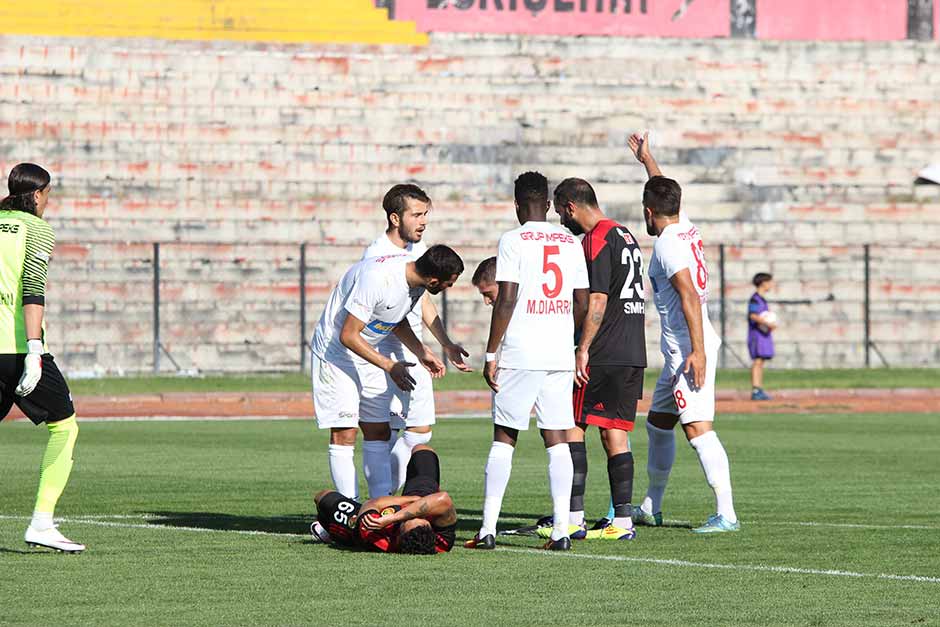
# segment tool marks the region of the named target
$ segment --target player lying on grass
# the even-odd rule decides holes
[[[317,507],[317,520],[311,527],[314,538],[339,546],[384,552],[412,554],[433,554],[450,551],[454,544],[457,519],[456,511],[448,493],[440,490],[440,466],[437,454],[427,445],[418,445],[413,450],[407,469],[406,479],[401,496],[389,496],[372,499],[361,504],[335,491],[325,490],[314,496]]]

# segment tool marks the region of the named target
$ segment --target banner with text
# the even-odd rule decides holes
[[[396,19],[414,21],[420,31],[428,32],[506,33],[540,35],[591,35],[701,38],[734,36],[776,40],[867,40],[940,39],[940,0],[789,0],[785,2],[777,0],[375,0],[379,5],[389,7]]]
[[[595,0],[396,0],[395,19],[414,20],[421,31],[473,32],[566,35],[656,36],[663,37],[722,37],[730,34],[730,4],[727,0]]]

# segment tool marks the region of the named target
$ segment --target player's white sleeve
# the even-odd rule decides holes
[[[364,323],[369,324],[373,318],[373,313],[377,305],[383,300],[384,292],[383,288],[384,283],[377,274],[370,275],[363,272],[350,293],[344,306],[347,312]]]
[[[512,234],[506,233],[500,239],[498,248],[496,274],[495,278],[496,282],[507,282],[520,283],[521,270],[520,266],[521,256],[516,245],[516,237]]]
[[[660,237],[656,243],[657,251],[657,255],[662,266],[666,277],[670,279],[676,274],[684,269],[688,269],[688,255],[683,246],[691,245],[677,238],[671,237],[664,238]]]

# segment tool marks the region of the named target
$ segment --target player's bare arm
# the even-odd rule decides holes
[[[408,368],[416,364],[402,361],[397,362],[382,355],[362,337],[361,333],[365,327],[365,323],[352,315],[347,314],[341,331],[340,340],[343,345],[357,355],[388,373],[399,388],[406,392],[414,389],[415,381],[408,372]]]
[[[517,302],[519,283],[500,281],[498,285],[499,291],[493,307],[489,337],[487,343],[486,353],[495,354],[498,350],[511,320]],[[499,387],[496,380],[498,364],[496,360],[485,362],[483,377],[494,392],[498,391]]]
[[[591,293],[589,297],[588,311],[581,328],[581,336],[576,355],[576,385],[580,387],[588,382],[587,366],[588,367],[590,347],[603,321],[608,299],[608,295],[604,293]]]
[[[443,376],[446,370],[443,364],[431,350],[416,337],[410,325],[406,319],[399,324],[394,330],[395,335],[400,339],[405,346],[415,354],[421,363],[429,372],[433,378],[439,378]]]
[[[693,350],[686,360],[683,372],[687,375],[691,368],[693,375],[693,381],[696,388],[701,388],[705,384],[706,363],[702,317],[701,301],[693,283],[690,271],[686,268],[670,277],[670,282],[680,297],[684,316],[689,330],[689,334]]]
[[[662,173],[657,163],[650,150],[649,133],[648,131],[641,136],[636,133],[632,134],[628,139],[628,146],[636,159],[645,166],[649,178],[656,176],[662,176]]]
[[[417,518],[421,518],[442,526],[453,524],[456,520],[456,512],[452,501],[447,492],[438,492],[424,497],[385,497],[381,499],[375,499],[377,505],[368,507],[364,505],[362,511],[373,509],[379,510],[392,505],[402,505],[406,502],[401,499],[409,499],[410,503],[397,512],[384,516],[369,516],[362,519],[361,525],[371,531],[376,531],[385,527]],[[390,501],[385,503],[378,503],[384,500]]]
[[[469,353],[460,345],[455,343],[450,339],[438,314],[436,307],[429,294],[425,293],[422,299],[422,319],[425,325],[439,342],[447,357],[456,368],[463,372],[471,372],[472,368],[464,361],[464,357],[469,357]]]

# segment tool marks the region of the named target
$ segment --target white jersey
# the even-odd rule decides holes
[[[710,322],[707,310],[707,299],[709,275],[705,259],[704,246],[697,228],[684,215],[680,215],[680,222],[671,224],[664,229],[655,243],[649,267],[649,278],[654,291],[655,303],[660,316],[662,329],[661,348],[664,354],[674,350],[688,352],[691,348],[691,340],[680,297],[670,281],[673,276],[684,269],[688,269],[701,303],[704,339],[707,347],[721,343]]]
[[[313,354],[330,362],[350,359],[357,362],[363,361],[341,343],[340,336],[347,315],[352,315],[366,324],[360,335],[371,345],[378,346],[415,307],[425,292],[424,288],[409,288],[405,276],[406,264],[412,260],[406,254],[365,259],[352,266],[344,275],[329,297],[326,307],[318,323],[312,342]]]
[[[519,285],[517,302],[502,343],[499,368],[556,371],[574,370],[574,340],[573,289],[588,289],[589,283],[583,249],[579,240],[568,229],[546,222],[530,221],[515,229],[506,233],[500,238],[497,259],[496,282],[515,282]]]
[[[428,247],[423,241],[408,243],[404,249],[399,247],[391,241],[386,233],[381,233],[366,249],[363,255],[362,260],[382,256],[400,255],[404,254],[413,262],[427,251]],[[423,328],[421,308],[419,307],[408,313],[409,323],[414,333],[420,341],[423,337]],[[383,348],[387,346],[392,351],[401,346],[400,340],[395,335],[390,335],[382,342]]]

